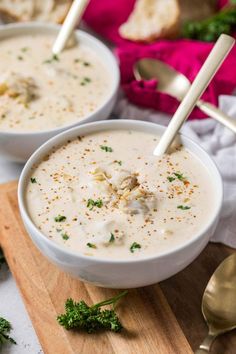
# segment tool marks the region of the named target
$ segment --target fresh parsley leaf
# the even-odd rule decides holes
[[[101,150],[105,151],[106,152],[113,152],[113,149],[111,147],[103,145],[100,145]]]
[[[66,216],[62,215],[59,214],[59,215],[54,218],[55,222],[64,222],[66,220]]]
[[[65,232],[66,233],[62,233],[61,235],[64,240],[68,240],[69,239],[69,235]]]
[[[141,245],[136,242],[132,242],[134,243],[130,246],[130,249],[131,253],[134,253],[136,249],[140,249],[141,247]]]
[[[103,201],[101,199],[97,199],[95,202],[93,199],[88,199],[87,203],[87,207],[91,210],[96,206],[96,207],[101,208],[103,205]]]
[[[51,58],[44,61],[43,64],[49,64],[54,62],[58,62],[59,60],[59,59],[58,55],[54,54],[53,54]]]
[[[5,319],[1,317],[0,318],[0,348],[3,344],[7,343],[11,343],[16,344],[15,340],[9,336],[9,334],[12,328],[10,322]]]
[[[191,207],[182,205],[178,205],[177,208],[183,210],[187,210],[191,209]]]
[[[31,177],[30,179],[32,184],[38,183],[37,182],[37,181],[35,177]]]
[[[231,34],[235,30],[236,26],[236,10],[235,6],[226,6],[220,11],[208,18],[200,21],[188,22],[184,24],[183,31],[183,37],[191,38],[195,39],[209,42],[214,41],[223,33],[227,34]],[[235,5],[236,1],[235,0],[231,0],[231,3]]]
[[[115,241],[115,238],[113,233],[110,233],[110,237],[109,242],[112,243]]]
[[[87,246],[90,248],[96,249],[98,247],[96,245],[89,242],[88,244],[87,242]]]
[[[112,298],[96,304],[91,306],[88,305],[82,300],[78,302],[73,301],[70,297],[65,304],[65,309],[66,313],[62,314],[57,317],[57,322],[68,330],[73,329],[77,329],[84,330],[88,333],[94,333],[100,330],[109,330],[115,332],[119,332],[123,328],[121,323],[116,313],[115,312],[114,307],[118,300],[127,294],[127,291],[125,291]],[[101,311],[101,307],[108,305],[113,305],[113,309],[110,310],[106,309]]]
[[[174,177],[168,176],[167,179],[169,182],[173,182],[176,178]]]
[[[178,172],[177,174],[177,172],[173,174],[178,178],[176,179],[179,179],[181,181],[185,181],[186,179],[186,177],[182,176],[184,175]]]

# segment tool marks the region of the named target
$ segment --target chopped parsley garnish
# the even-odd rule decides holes
[[[97,199],[95,202],[93,199],[88,199],[87,203],[87,207],[91,210],[96,206],[96,207],[101,208],[103,205],[103,201],[101,199]]]
[[[63,229],[56,228],[57,233],[58,232],[61,232],[62,230]]]
[[[89,242],[88,244],[87,242],[87,246],[90,248],[96,249],[98,247],[94,244]]]
[[[83,62],[83,65],[85,66],[89,66],[92,65],[88,62]]]
[[[37,182],[37,181],[35,177],[31,177],[30,179],[32,184],[38,183]]]
[[[167,179],[169,182],[173,182],[176,178],[174,177],[168,176]]]
[[[3,344],[7,343],[11,343],[16,344],[15,340],[9,336],[10,330],[11,332],[12,327],[10,323],[10,322],[5,319],[1,317],[0,318],[0,348]]]
[[[64,240],[68,240],[69,239],[69,235],[65,232],[66,233],[62,233],[61,235]]]
[[[178,179],[181,181],[185,181],[186,179],[187,178],[182,175],[184,174],[178,173],[174,173],[174,174],[177,178]]]
[[[23,60],[23,57],[22,56],[18,56],[17,59],[21,61]]]
[[[64,222],[66,220],[66,216],[62,215],[59,214],[59,215],[54,218],[55,222]]]
[[[88,83],[90,83],[92,80],[90,78],[86,77],[84,77],[80,83],[80,85],[84,86],[85,85]]]
[[[114,163],[116,163],[120,165],[121,166],[122,165],[122,161],[120,160],[115,160]]]
[[[183,210],[187,210],[191,209],[191,207],[182,205],[178,205],[177,208]]]
[[[58,63],[59,59],[58,55],[54,54],[53,54],[51,58],[44,61],[43,63],[45,64],[49,64],[57,61]]]
[[[134,243],[130,246],[130,249],[131,253],[134,253],[136,249],[140,249],[141,247],[141,245],[136,242],[132,242]]]
[[[119,332],[123,328],[116,313],[115,312],[114,308],[119,299],[126,295],[128,291],[125,291],[110,299],[101,302],[91,306],[87,305],[83,300],[76,303],[72,298],[66,300],[65,307],[65,314],[62,314],[57,317],[57,322],[68,330],[73,329],[77,329],[84,330],[88,333],[94,333],[100,330],[110,330],[114,332]],[[106,306],[111,304],[113,308],[110,310],[106,309],[101,311],[101,306]]]
[[[22,52],[27,52],[29,48],[28,47],[24,47],[22,48],[21,49]]]
[[[113,152],[113,149],[111,147],[103,145],[100,145],[101,150],[105,151],[106,152]]]
[[[109,242],[112,243],[115,241],[115,238],[113,233],[110,233],[110,237]]]
[[[81,59],[77,58],[75,59],[74,60],[75,63],[81,62]]]

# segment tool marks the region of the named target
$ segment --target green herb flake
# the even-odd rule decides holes
[[[110,233],[110,236],[109,243],[113,243],[115,240],[114,234],[112,233]]]
[[[21,56],[17,56],[17,59],[21,61],[23,61],[23,57]]]
[[[64,240],[68,240],[69,239],[69,235],[66,233],[62,233],[61,235],[63,239]]]
[[[54,218],[55,222],[64,222],[66,220],[66,216],[62,215],[59,214],[59,215]]]
[[[106,152],[113,152],[113,149],[111,147],[103,145],[100,145],[101,150],[105,151]]]
[[[97,199],[95,202],[93,199],[88,199],[87,203],[87,207],[91,210],[96,206],[96,207],[101,208],[103,205],[103,201],[101,199]]]
[[[73,62],[77,63],[81,62],[81,59],[77,58],[73,60],[75,61]]]
[[[35,177],[31,177],[30,179],[32,184],[38,183],[37,182],[37,181]]]
[[[54,54],[53,54],[51,58],[44,61],[43,64],[49,64],[54,62],[58,62],[59,60],[59,59],[58,55]]]
[[[177,172],[173,174],[178,178],[176,179],[179,179],[181,181],[185,181],[187,178],[183,176],[184,175],[178,172],[177,174]]]
[[[178,205],[177,208],[183,210],[187,210],[191,209],[191,207],[182,205]]]
[[[63,229],[56,228],[57,233],[58,232],[61,232],[62,230]]]
[[[132,242],[134,243],[130,246],[130,252],[132,253],[136,252],[134,251],[141,248],[141,245],[136,242]]]
[[[120,165],[121,166],[122,165],[122,161],[120,160],[115,160],[114,163],[116,163]]]
[[[27,47],[23,47],[22,49],[21,47],[21,52],[27,52],[29,48]]]
[[[88,67],[88,66],[92,65],[88,62],[83,62],[83,65]]]
[[[11,332],[12,327],[10,323],[10,322],[5,319],[1,317],[0,318],[0,348],[3,344],[8,343],[16,344],[15,340],[9,336],[10,330]]]
[[[174,177],[168,176],[167,179],[169,182],[173,182],[176,178]]]
[[[114,309],[119,299],[123,297],[128,293],[125,291],[112,298],[101,302],[91,306],[87,305],[83,300],[76,302],[70,298],[66,300],[65,307],[65,314],[62,314],[57,317],[57,320],[60,325],[64,327],[68,330],[75,329],[84,330],[88,333],[94,333],[100,330],[109,330],[115,332],[120,332],[123,327]],[[112,305],[113,308],[110,310],[106,309],[101,311],[102,306]]]
[[[96,249],[97,247],[95,244],[88,242],[87,245],[90,249],[91,248]]]

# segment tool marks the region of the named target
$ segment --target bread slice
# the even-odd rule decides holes
[[[177,0],[137,0],[135,4],[134,8],[128,19],[125,23],[120,26],[119,31],[120,35],[124,38],[135,41],[139,41],[148,42],[152,41],[158,38],[170,38],[175,37],[178,33],[180,12],[179,5]]]
[[[2,21],[6,23],[13,22],[39,21],[46,22],[62,23],[70,7],[72,0],[0,0],[0,17]]]

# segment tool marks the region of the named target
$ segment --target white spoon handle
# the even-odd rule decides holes
[[[203,65],[183,100],[179,106],[168,126],[163,135],[159,143],[154,151],[154,155],[158,156],[163,155],[167,151],[185,120],[186,120],[192,111],[197,101],[201,96],[228,54],[235,42],[234,38],[224,34],[222,34],[217,41]]]
[[[82,16],[85,9],[88,4],[89,0],[74,0],[63,24],[54,44],[52,50],[53,54],[59,54],[64,48],[69,38],[77,23],[78,23]]]

